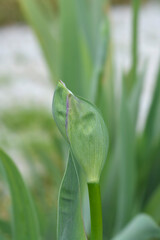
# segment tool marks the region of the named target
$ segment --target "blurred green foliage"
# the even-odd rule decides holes
[[[24,22],[25,20],[25,19],[21,11],[20,10],[19,3],[18,5],[18,0],[0,0],[0,25],[13,24],[11,23]],[[127,4],[131,2],[128,0],[112,0],[112,3],[115,4]],[[58,5],[56,0],[50,0],[50,2],[55,9],[58,10]]]
[[[25,166],[25,172],[30,172],[27,178],[31,179],[28,183],[33,196],[34,196],[36,208],[38,213],[41,230],[41,234],[44,236],[56,235],[54,224],[56,224],[56,214],[58,191],[64,168],[62,160],[66,149],[61,145],[62,139],[53,121],[51,113],[50,114],[43,108],[28,108],[30,109],[15,108],[15,110],[11,109],[7,109],[0,114],[1,130],[1,135],[0,144],[3,148],[17,151],[19,155],[19,161],[23,161],[23,163],[28,163]],[[3,211],[1,211],[0,218],[4,219],[7,221],[10,219],[9,214],[10,199],[7,193],[6,196],[6,185],[2,185],[0,192],[0,198],[1,208],[3,205]],[[37,189],[36,185],[39,186]]]
[[[0,0],[0,25],[6,25],[16,23],[21,23],[25,22],[25,19],[20,9],[20,7],[18,3],[18,0]],[[55,8],[57,11],[57,4],[56,0],[50,0],[50,2],[53,8]],[[42,2],[45,0],[41,0],[38,2]]]
[[[109,2],[93,0],[92,4],[85,0],[60,0],[58,5],[59,9],[59,15],[49,1],[25,0],[19,0],[23,12],[34,30],[42,49],[49,68],[53,87],[61,78],[73,92],[95,103],[102,113],[109,130],[110,141],[109,156],[104,169],[101,181],[104,228],[104,239],[110,239],[125,228],[130,221],[141,212],[147,213],[160,224],[159,194],[160,148],[160,68],[158,69],[155,84],[155,88],[144,127],[141,132],[136,131],[139,113],[139,105],[143,89],[144,79],[147,67],[145,66],[142,72],[137,71],[138,61],[138,21],[140,5],[140,0],[133,0],[133,12],[131,66],[130,71],[121,76],[121,93],[119,97],[115,94],[116,83],[115,70],[112,59],[112,42],[110,34],[109,7]],[[6,150],[12,148],[19,151],[28,164],[30,171],[32,183],[29,185],[37,212],[42,238],[48,240],[56,238],[56,214],[58,190],[67,159],[67,147],[60,135],[52,119],[51,114],[42,109],[34,109],[9,109],[0,115],[3,126],[1,130],[1,144]],[[138,218],[145,230],[148,225],[153,227],[149,228],[153,234],[153,229],[159,233],[159,229],[152,220],[145,216]],[[85,223],[88,227],[88,211],[85,211]],[[6,229],[2,220],[1,231],[6,235]],[[130,226],[140,226],[133,220]],[[5,220],[8,225],[9,211]],[[127,229],[121,236],[128,233]],[[80,170],[77,165],[79,175],[81,175]],[[89,234],[90,229],[86,227]],[[85,195],[82,188],[83,197]],[[139,240],[149,238],[140,238]]]

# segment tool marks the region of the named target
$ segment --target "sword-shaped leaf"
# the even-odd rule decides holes
[[[32,202],[31,197],[19,172],[12,160],[1,150],[0,151],[0,169],[4,174],[6,178],[7,182],[9,186],[12,200],[12,224],[13,236],[13,240],[40,240],[40,237],[38,223],[35,210]]]
[[[39,2],[35,0],[19,0],[20,5],[25,16],[34,30],[39,41],[42,49],[50,71],[52,79],[53,80],[55,81],[58,74],[58,68],[57,64],[58,60],[58,51],[57,42],[54,34],[53,33],[53,21],[54,17],[53,17],[52,21],[48,18],[49,14],[51,16],[51,11],[48,11],[49,7],[48,6],[47,12],[48,14],[45,14],[44,8],[42,4]],[[53,16],[54,16],[54,12],[53,11]],[[44,4],[47,4],[47,0],[46,3]]]
[[[75,167],[72,157],[70,152],[67,166],[62,182],[59,194],[59,198],[58,217],[58,240],[72,240],[70,239],[79,240],[86,240],[83,223],[82,217],[80,192],[78,176]]]

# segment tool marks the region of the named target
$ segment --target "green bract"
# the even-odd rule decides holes
[[[59,82],[54,93],[52,108],[53,114],[54,119],[60,131],[64,138],[68,141],[67,135],[66,132],[66,111],[67,97],[69,93],[69,91],[65,86],[65,84],[61,81],[59,81]]]
[[[81,98],[74,96],[65,86],[62,82],[59,82],[54,94],[53,103],[53,115],[57,125],[62,134],[69,143],[73,154],[76,159],[79,163],[83,170],[85,171],[88,182],[98,182],[100,177],[101,171],[103,167],[107,154],[108,148],[108,133],[105,124],[101,115],[95,106],[89,102]]]

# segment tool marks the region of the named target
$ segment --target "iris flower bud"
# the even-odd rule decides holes
[[[103,166],[107,156],[108,146],[109,145],[108,134],[104,121],[100,113],[96,107],[92,104],[86,100],[76,96],[67,89],[64,84],[60,81],[55,91],[53,101],[53,115],[57,125],[62,134],[69,143],[73,154],[75,158],[84,171],[86,175],[88,182],[99,182],[100,177]]]

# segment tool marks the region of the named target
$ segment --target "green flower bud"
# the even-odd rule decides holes
[[[108,146],[108,133],[105,124],[101,115],[95,106],[86,100],[75,96],[66,88],[64,84],[60,82],[57,87],[55,91],[53,102],[53,114],[58,127],[63,135],[69,143],[73,154],[75,158],[78,162],[86,174],[87,180],[89,182],[98,182],[100,177],[103,166],[107,156]]]

